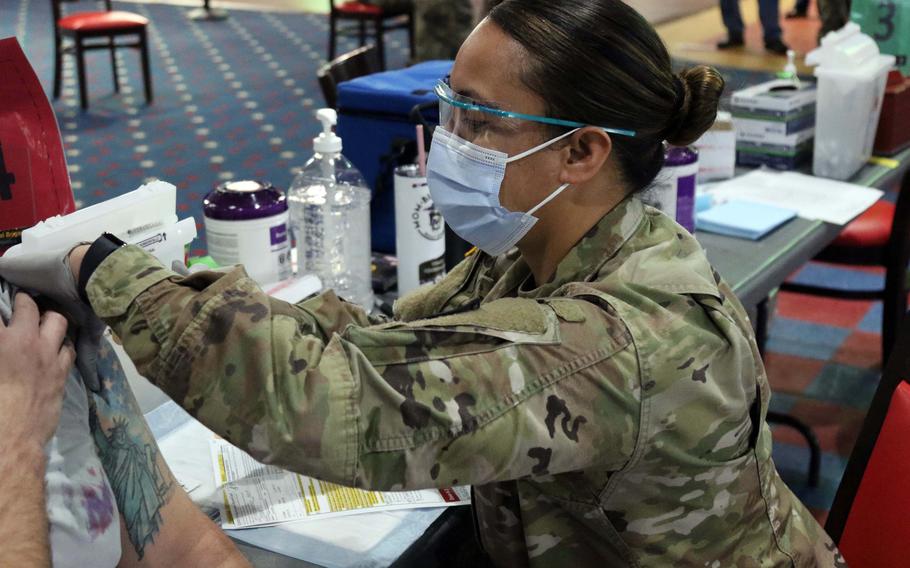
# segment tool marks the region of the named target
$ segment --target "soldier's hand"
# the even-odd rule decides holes
[[[8,326],[0,322],[0,451],[37,444],[43,447],[52,436],[59,421],[65,382],[75,359],[74,349],[66,338],[67,322],[63,316],[54,312],[46,312],[41,316],[35,303],[27,294],[19,293],[15,299],[13,316]]]
[[[78,271],[88,246],[81,245],[74,248],[70,247],[61,250],[14,257],[0,257],[0,277],[20,288],[45,296],[57,304],[62,312],[75,327],[77,359],[76,363],[88,389],[96,393],[99,389],[96,362],[100,339],[106,326],[95,315],[91,307],[81,300],[77,289]]]

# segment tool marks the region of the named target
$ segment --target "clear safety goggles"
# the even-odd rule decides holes
[[[439,100],[440,125],[449,132],[470,141],[487,133],[499,133],[506,134],[519,130],[524,121],[528,121],[555,126],[578,129],[589,126],[588,124],[567,120],[514,112],[498,108],[494,103],[486,102],[482,104],[469,97],[454,92],[446,79],[438,81],[434,91]],[[603,130],[611,134],[632,137],[636,137],[636,131],[599,126]]]

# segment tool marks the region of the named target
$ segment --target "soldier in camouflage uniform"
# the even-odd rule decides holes
[[[381,324],[329,292],[294,306],[270,298],[239,268],[227,274],[205,273],[182,279],[135,246],[111,254],[93,274],[87,290],[94,310],[115,330],[140,372],[209,427],[261,461],[348,486],[398,490],[472,484],[481,538],[497,566],[721,566],[834,565],[836,547],[777,475],[771,459],[771,433],[764,421],[769,399],[768,385],[746,315],[726,284],[713,272],[696,240],[668,218],[631,197],[606,216],[564,259],[550,283],[527,291],[528,267],[516,253],[495,259],[481,252],[463,263],[440,284],[407,297],[396,305],[396,321]]]
[[[574,109],[589,124],[618,124],[624,115],[637,137],[606,136],[600,128],[584,127],[562,148],[524,159],[557,161],[566,176],[595,154],[612,161],[541,211],[541,221],[558,219],[551,240],[564,233],[579,236],[552,269],[541,275],[525,239],[507,255],[474,254],[438,283],[399,300],[392,321],[374,318],[329,291],[293,306],[269,297],[240,269],[179,277],[136,246],[117,248],[96,262],[92,252],[104,249],[103,239],[94,244],[80,275],[93,310],[113,328],[140,372],[207,426],[263,462],[349,486],[386,490],[473,485],[473,506],[485,550],[496,566],[706,566],[846,566],[833,543],[779,477],[771,459],[771,433],[765,421],[770,392],[751,328],[740,302],[710,265],[697,241],[673,220],[641,203],[633,193],[652,181],[662,161],[662,140],[684,145],[698,138],[712,122],[724,84],[715,71],[702,67],[673,76],[667,52],[643,19],[618,0],[506,0],[466,43],[453,70],[450,85],[498,86],[501,102],[527,88],[498,58],[513,52],[539,58],[535,73],[567,73],[535,83],[556,117],[571,111],[556,107],[559,89],[597,94],[588,107]],[[588,8],[595,36],[543,50],[564,24],[580,31],[579,14]],[[589,44],[622,45],[623,58],[601,57],[595,72],[586,69]],[[591,224],[582,221],[584,208],[559,218],[578,199],[605,200]],[[502,202],[515,198],[514,176],[502,184]],[[521,25],[551,22],[555,29],[536,35]],[[615,85],[634,71],[640,79],[625,93]],[[16,282],[15,266],[0,259],[0,275]],[[549,175],[538,168],[521,191],[532,192],[533,179]],[[84,246],[71,255],[75,267],[86,252]],[[597,55],[611,50],[594,45]]]

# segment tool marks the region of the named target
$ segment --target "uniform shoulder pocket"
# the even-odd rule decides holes
[[[500,331],[508,331],[535,334],[543,334],[547,329],[548,320],[547,314],[543,307],[534,300],[511,298],[505,298],[480,305],[476,310],[434,318],[419,320],[409,323],[413,327],[457,327],[468,326]]]

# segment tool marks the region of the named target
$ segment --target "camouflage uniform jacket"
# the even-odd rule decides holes
[[[109,255],[89,280],[88,294],[96,312],[110,323],[141,372],[206,425],[261,460],[344,485],[390,490],[473,484],[474,506],[485,547],[498,566],[836,566],[841,562],[830,540],[778,476],[771,460],[771,434],[764,421],[770,392],[747,318],[727,285],[714,273],[697,242],[674,222],[633,198],[617,206],[568,253],[550,282],[535,288],[526,263],[515,254],[494,258],[481,254],[466,260],[442,282],[398,301],[396,321],[379,323],[329,292],[294,306],[268,298],[242,270],[179,277],[133,246]]]

